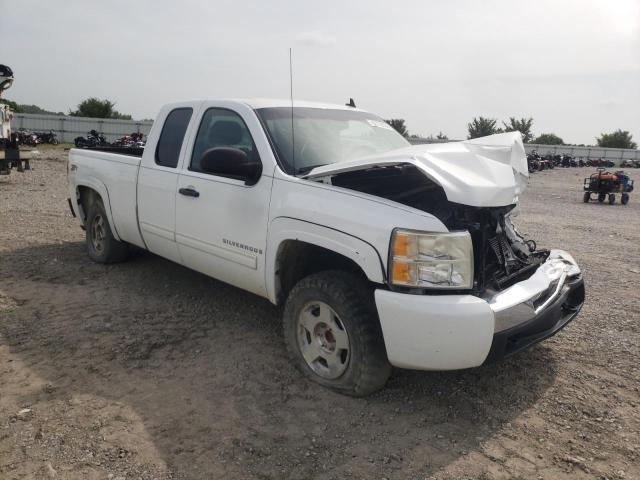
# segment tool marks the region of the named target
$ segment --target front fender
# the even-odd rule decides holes
[[[266,253],[266,265],[265,272],[268,298],[276,304],[276,265],[277,257],[281,244],[288,240],[297,240],[325,248],[352,260],[360,267],[370,281],[381,284],[386,282],[383,263],[379,254],[373,246],[361,239],[341,231],[306,221],[287,217],[279,217],[272,220],[270,225]]]

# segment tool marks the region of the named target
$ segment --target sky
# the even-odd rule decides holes
[[[593,144],[600,133],[619,129],[629,130],[640,144],[640,0],[455,0],[427,1],[327,0],[317,1],[295,0],[244,1],[144,0],[0,0],[0,62],[14,69],[15,83],[5,96],[19,103],[35,104],[52,111],[68,111],[89,95],[116,101],[116,109],[137,119],[154,117],[163,103],[192,99],[289,97],[289,48],[293,49],[293,98],[343,104],[352,96],[358,106],[386,118],[404,118],[410,133],[426,136],[443,132],[451,138],[466,138],[468,121],[480,115],[506,121],[509,117],[534,117],[533,134],[556,132],[566,143]]]

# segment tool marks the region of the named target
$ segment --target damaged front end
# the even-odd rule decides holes
[[[500,291],[530,276],[549,257],[549,250],[537,250],[535,241],[523,238],[512,224],[511,217],[517,204],[519,195],[526,187],[528,172],[524,150],[519,133],[515,132],[468,141],[416,146],[380,156],[324,166],[313,170],[307,178],[391,200],[429,213],[439,219],[450,231],[468,230],[472,237],[474,260],[474,275],[473,290],[481,295],[486,291]]]
[[[415,165],[402,164],[387,166],[378,166],[363,170],[343,172],[331,176],[331,184],[388,199],[432,214],[442,222],[450,231],[465,230],[469,231],[472,237],[474,253],[474,291],[481,292],[488,290],[502,290],[530,276],[540,264],[546,260],[549,254],[549,250],[537,250],[535,241],[525,239],[512,224],[511,216],[516,204],[500,207],[478,207],[459,204],[448,200],[443,188],[428,178]]]
[[[389,360],[395,366],[430,370],[468,368],[509,356],[556,334],[576,316],[584,303],[585,290],[580,268],[570,254],[561,250],[539,250],[535,241],[523,237],[511,222],[518,210],[519,197],[526,187],[528,173],[522,143],[518,133],[497,135],[473,141],[416,147],[394,152],[384,156],[325,166],[313,170],[306,178],[385,199],[428,213],[439,220],[424,219],[425,232],[414,222],[412,231],[399,224],[392,233],[388,253],[388,288],[376,289],[375,298]],[[439,246],[433,237],[442,239]]]
[[[472,235],[474,250],[475,282],[474,286],[476,291],[495,290],[500,291],[532,275],[539,265],[545,262],[549,255],[549,251],[542,249],[538,250],[535,241],[525,239],[515,228],[511,219],[511,213],[515,206],[501,207],[470,207],[462,205],[451,205],[452,214],[447,219],[439,218],[451,230],[468,230]]]

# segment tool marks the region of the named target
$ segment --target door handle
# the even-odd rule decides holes
[[[200,195],[198,191],[192,188],[180,188],[179,191],[180,194],[197,198]]]

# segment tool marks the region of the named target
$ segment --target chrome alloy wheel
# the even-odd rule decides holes
[[[297,334],[300,351],[308,366],[321,377],[327,379],[336,379],[344,373],[349,363],[350,349],[349,337],[342,321],[332,308],[324,302],[316,301],[307,304],[301,311],[298,318]]]
[[[104,218],[100,213],[94,216],[91,226],[92,233],[91,238],[92,245],[96,253],[100,254],[104,249],[105,245],[106,231],[106,226]]]

